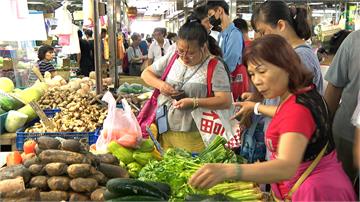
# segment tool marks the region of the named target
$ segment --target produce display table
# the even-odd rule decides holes
[[[140,78],[142,77],[136,76],[130,76],[124,75],[120,75],[119,81],[120,79],[120,85],[126,82],[130,84],[135,83],[137,83],[147,87],[150,87],[143,81],[144,80]]]
[[[0,151],[3,151],[1,147],[5,145],[11,145],[11,151],[15,151],[16,149],[16,133],[5,133],[1,135],[0,136]]]

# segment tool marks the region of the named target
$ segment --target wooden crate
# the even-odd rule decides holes
[[[12,146],[11,147],[11,151],[15,151],[16,149],[16,133],[5,133],[1,135],[0,136],[0,152],[4,151],[3,150],[2,147],[6,145]]]

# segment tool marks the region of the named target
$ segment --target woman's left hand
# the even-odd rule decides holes
[[[229,165],[223,164],[218,163],[216,164],[207,164],[202,167],[194,174],[192,176],[189,181],[189,183],[192,187],[202,189],[207,189],[212,187],[227,180],[232,176],[229,175],[233,172],[234,172],[232,168],[232,164],[227,164]]]
[[[193,99],[191,98],[184,98],[178,101],[174,100],[173,105],[175,109],[188,109],[193,108]]]

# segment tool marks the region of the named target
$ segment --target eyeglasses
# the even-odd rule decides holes
[[[161,56],[164,56],[165,55],[164,50],[165,49],[161,47]]]
[[[179,56],[181,57],[185,57],[186,55],[189,59],[193,59],[196,55],[196,52],[191,54],[188,54],[188,50],[186,51],[179,51],[179,49],[176,50]]]

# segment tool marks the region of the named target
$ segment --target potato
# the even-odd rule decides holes
[[[50,137],[43,136],[39,138],[38,137],[37,141],[39,149],[45,150],[50,149],[59,149],[60,147],[60,141],[54,138]]]
[[[90,197],[84,194],[77,193],[73,192],[70,193],[70,197],[69,201],[90,201]]]
[[[97,156],[99,159],[101,163],[113,164],[114,165],[119,165],[119,162],[117,158],[111,154],[98,154]]]
[[[91,192],[95,190],[98,186],[98,184],[96,180],[92,178],[77,178],[72,180],[71,179],[70,186],[75,192]]]
[[[68,164],[73,164],[82,163],[85,157],[83,154],[81,154],[69,151],[57,150],[44,150],[39,156],[40,160],[44,163],[61,162]]]
[[[61,144],[61,149],[64,150],[75,152],[79,152],[81,147],[81,145],[79,141],[78,140],[70,139],[66,139],[68,140],[64,140]]]
[[[108,180],[106,176],[101,172],[99,171],[97,171],[88,177],[95,179],[98,183],[98,184],[102,185],[106,185],[106,184]]]
[[[36,176],[40,175],[44,175],[45,174],[45,170],[44,165],[40,164],[34,164],[32,165],[31,165],[28,169],[32,175]]]
[[[67,201],[69,197],[69,194],[67,192],[63,191],[51,191],[49,192],[40,192],[40,197],[41,201]]]
[[[67,165],[64,163],[50,163],[46,165],[45,168],[46,171],[49,176],[60,176],[66,173],[67,169]]]
[[[21,165],[14,165],[5,167],[0,169],[0,181],[7,179],[13,179],[20,176],[23,177],[25,183],[29,182],[30,178],[31,178],[31,174],[29,170],[23,165],[19,164]]]
[[[104,194],[105,190],[106,192],[106,187],[101,187],[95,190],[95,191],[91,193],[91,201],[105,201]]]
[[[73,164],[69,166],[68,165],[67,171],[68,175],[72,178],[84,177],[88,177],[90,175],[91,165],[87,164]]]
[[[36,157],[33,158],[28,160],[23,161],[25,162],[23,163],[26,168],[29,168],[31,165],[40,163],[40,158]]]
[[[22,201],[26,202],[31,201],[40,201],[40,194],[39,190],[35,188],[30,188],[32,189],[18,190],[10,192],[0,192],[0,198],[2,202],[7,201],[13,201],[15,202]]]
[[[70,178],[63,176],[56,176],[54,177],[50,177],[47,182],[48,185],[51,190],[63,191],[67,191],[69,188],[70,182]]]
[[[48,184],[48,177],[46,176],[36,176],[32,178],[31,177],[30,184],[29,182],[30,187],[35,188],[37,188],[43,191],[47,191],[49,189]]]

